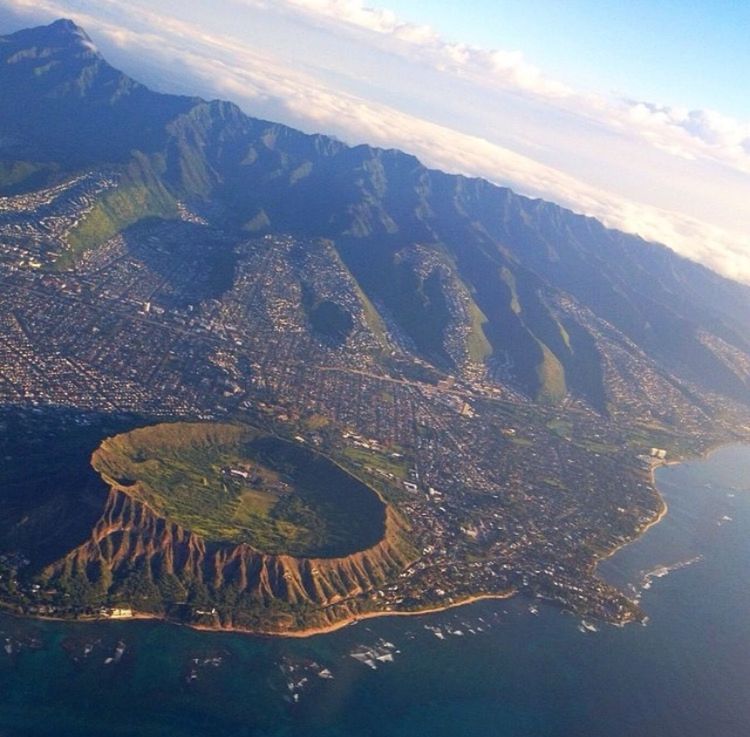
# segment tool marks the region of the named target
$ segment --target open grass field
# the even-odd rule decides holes
[[[165,423],[122,434],[104,441],[91,462],[105,480],[146,503],[160,515],[210,540],[246,543],[263,552],[304,557],[339,557],[370,547],[381,540],[385,532],[385,506],[376,493],[327,458],[303,446],[274,437],[246,425],[223,423]]]

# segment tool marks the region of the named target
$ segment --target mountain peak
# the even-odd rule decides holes
[[[235,105],[154,93],[109,65],[91,49],[88,36],[70,19],[2,38],[0,50],[0,102],[0,134],[14,141],[8,172],[16,162],[48,162],[49,182],[85,170],[117,169],[121,180],[71,236],[81,249],[94,247],[150,216],[173,218],[179,201],[188,203],[210,216],[211,224],[229,232],[272,232],[338,241],[343,262],[374,305],[381,305],[420,358],[449,371],[484,371],[529,396],[555,402],[572,395],[603,411],[615,401],[607,391],[608,371],[626,358],[603,359],[635,344],[657,367],[689,385],[699,384],[715,394],[750,403],[750,377],[733,356],[750,356],[750,292],[654,246],[547,203],[529,200],[485,182],[427,170],[411,155],[364,146],[350,147],[274,124],[245,117]],[[634,394],[627,402],[667,415],[666,402],[650,405]],[[614,349],[609,334],[610,327],[623,337]],[[629,376],[642,359],[640,355],[627,364]],[[653,396],[672,396],[667,386]]]
[[[75,23],[72,19],[66,18],[61,18],[54,21],[46,27],[57,31],[73,33],[86,35],[82,28]]]
[[[56,48],[75,47],[82,48],[87,51],[99,55],[98,49],[83,28],[70,19],[66,18],[61,18],[45,26],[40,26],[20,31],[10,36],[18,43],[23,44],[33,43],[37,45]]]
[[[64,18],[60,18],[49,25],[45,28],[61,40],[68,40],[74,43],[76,42],[85,46],[93,51],[97,51],[96,46],[83,28],[70,19]]]

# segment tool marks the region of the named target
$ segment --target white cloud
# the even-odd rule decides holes
[[[750,123],[744,123],[712,110],[688,110],[642,102],[629,102],[627,110],[630,119],[647,139],[657,146],[687,158],[712,158],[745,173],[750,173]]]
[[[437,32],[429,26],[410,23],[401,20],[390,10],[367,7],[357,0],[281,0],[277,5],[305,12],[310,18],[327,21],[329,26],[339,30],[346,25],[385,37],[391,52],[432,65],[439,70],[470,78],[483,84],[498,84],[551,97],[563,97],[571,94],[571,90],[559,82],[547,78],[534,66],[526,61],[520,51],[485,50],[468,44],[449,42],[441,38]],[[254,4],[256,0],[240,0]]]
[[[358,0],[279,0],[278,5],[297,9],[339,28],[346,25],[373,32],[399,42],[392,45],[391,50],[434,65],[436,69],[469,79],[484,86],[500,84],[556,102],[563,108],[613,124],[620,129],[627,129],[662,150],[686,158],[707,157],[750,174],[750,122],[741,122],[711,110],[687,110],[641,102],[610,100],[600,96],[577,93],[565,85],[545,75],[517,51],[487,50],[464,44],[445,41],[430,26],[420,26],[401,21],[390,11],[366,7]],[[255,0],[240,0],[251,3]]]
[[[410,90],[396,78],[388,78],[388,92],[402,92],[402,99],[386,103],[358,79],[355,58],[347,59],[345,78],[332,76],[328,67],[275,50],[273,42],[255,44],[217,26],[192,20],[188,6],[179,18],[140,5],[137,0],[127,4],[112,0],[81,0],[74,9],[65,0],[7,0],[21,12],[71,17],[84,26],[106,52],[108,43],[120,49],[131,68],[148,70],[161,87],[181,84],[181,90],[233,99],[251,113],[279,120],[306,130],[331,133],[345,141],[400,148],[443,170],[486,178],[528,195],[555,201],[577,212],[595,216],[607,224],[661,242],[732,277],[750,282],[750,228],[697,214],[695,205],[704,190],[695,189],[694,200],[681,207],[660,205],[652,172],[639,165],[635,176],[629,170],[634,153],[661,166],[690,166],[723,182],[711,167],[719,164],[744,176],[750,159],[749,126],[709,111],[694,111],[579,94],[546,77],[517,52],[489,51],[442,40],[431,28],[402,22],[390,11],[367,8],[355,0],[234,0],[249,21],[271,18],[303,30],[317,27],[331,46],[352,38],[365,56],[377,53],[380,62],[396,59],[397,71],[424,73],[435,88],[469,93],[486,102],[464,126],[437,119],[451,117],[452,108],[417,110]],[[524,112],[535,115],[524,147],[513,146],[488,132],[478,133],[478,122],[494,107],[511,106],[513,98],[524,100]],[[605,169],[607,185],[595,182],[575,156],[585,152]],[[617,184],[627,175],[637,179],[629,191]],[[557,152],[566,146],[574,153],[566,158]],[[674,178],[682,176],[683,169],[674,168]]]

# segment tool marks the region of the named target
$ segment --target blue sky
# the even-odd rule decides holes
[[[529,60],[568,83],[673,105],[715,108],[731,115],[750,118],[750,98],[747,85],[740,81],[750,73],[750,3],[746,0],[629,0],[625,2],[586,0],[471,0],[469,4],[418,0],[393,0],[386,4],[400,15],[415,22],[431,24],[446,37],[490,48],[520,49]]]
[[[750,282],[750,97],[746,94],[750,69],[750,2],[564,0],[472,0],[471,5],[423,0],[381,0],[377,6],[354,0],[5,0],[0,8],[0,33],[66,16],[82,25],[110,62],[156,89],[233,100],[250,114],[313,132],[329,133],[347,142],[400,148],[416,155],[428,166],[484,178],[532,197],[540,197],[603,220],[606,224],[656,240],[731,277]]]

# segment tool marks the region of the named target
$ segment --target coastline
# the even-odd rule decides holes
[[[659,489],[656,480],[656,473],[659,468],[677,465],[694,461],[704,460],[720,449],[737,445],[750,445],[750,439],[744,441],[735,439],[711,445],[701,452],[671,459],[651,459],[649,472],[650,482],[658,497],[661,506],[655,517],[644,525],[631,540],[626,541],[597,557],[593,565],[593,571],[598,575],[597,569],[600,563],[609,559],[622,549],[640,540],[646,532],[664,519],[669,511],[667,503]]]
[[[417,610],[393,610],[373,611],[347,617],[327,625],[287,631],[278,631],[258,630],[234,626],[214,626],[182,622],[160,614],[134,611],[131,616],[123,617],[87,616],[71,617],[19,613],[8,610],[0,610],[0,613],[16,618],[55,622],[84,624],[114,622],[146,621],[151,620],[204,632],[233,633],[268,638],[304,639],[337,631],[366,620],[384,617],[401,617],[424,616],[443,612],[485,600],[502,600],[511,598],[518,593],[513,590],[507,592],[492,594],[477,594],[441,605]]]
[[[202,631],[223,632],[232,632],[267,637],[280,637],[294,639],[301,639],[334,632],[362,621],[383,617],[399,617],[428,615],[447,611],[484,600],[501,600],[511,598],[517,594],[516,589],[508,592],[493,594],[478,594],[445,604],[424,609],[400,611],[394,610],[376,611],[353,615],[327,625],[286,632],[277,632],[253,630],[235,627],[215,627],[173,622],[167,618],[158,616],[152,617]],[[622,549],[638,541],[653,527],[660,523],[668,515],[669,507],[656,482],[656,473],[659,468],[666,467],[708,458],[712,454],[722,448],[749,444],[736,441],[716,443],[698,454],[670,459],[652,459],[649,470],[650,482],[661,504],[656,516],[639,529],[632,539],[624,542],[597,558],[593,565],[595,573],[601,562],[610,558]],[[147,619],[149,614],[132,618]]]
[[[329,624],[288,631],[274,631],[244,628],[232,625],[222,626],[182,622],[162,614],[135,611],[128,617],[110,617],[94,615],[76,617],[29,613],[24,613],[0,607],[0,613],[17,618],[70,623],[117,622],[152,620],[190,628],[198,631],[235,633],[261,637],[277,637],[293,639],[301,639],[331,633],[365,620],[386,617],[424,616],[447,611],[484,600],[501,600],[511,598],[517,594],[517,589],[499,593],[472,595],[440,605],[414,610],[384,610],[352,614]],[[590,569],[598,576],[597,569],[600,563],[610,558],[623,548],[640,540],[646,532],[664,519],[669,511],[668,506],[656,483],[656,473],[659,468],[704,459],[722,448],[738,445],[746,446],[750,443],[735,439],[730,441],[720,442],[699,453],[668,459],[651,459],[649,471],[650,483],[660,501],[660,507],[653,518],[637,531],[634,537],[597,556]]]
[[[256,632],[240,629],[235,631],[268,636],[291,638],[305,638],[336,631],[365,620],[386,617],[399,617],[422,616],[443,612],[485,600],[502,600],[511,598],[518,593],[514,590],[509,592],[494,594],[480,594],[474,595],[442,605],[419,610],[390,610],[364,613],[359,615],[349,617],[323,627],[312,628],[282,633]]]
[[[612,549],[604,553],[597,557],[593,565],[593,571],[596,572],[600,563],[614,556],[617,552],[641,539],[646,532],[664,519],[668,512],[668,506],[656,483],[655,477],[657,469],[669,465],[678,465],[686,460],[655,460],[651,462],[649,472],[651,485],[657,495],[660,505],[655,517],[638,530],[633,538],[619,544]]]

